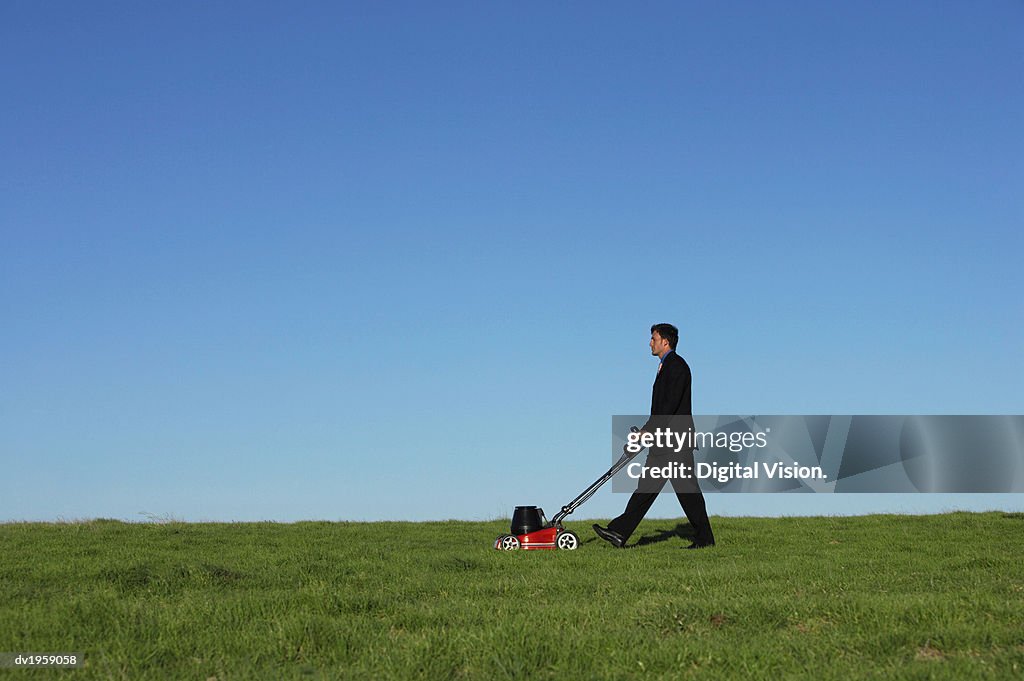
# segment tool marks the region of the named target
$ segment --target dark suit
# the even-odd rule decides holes
[[[685,360],[674,351],[665,355],[653,386],[651,416],[641,430],[654,433],[657,428],[670,428],[676,432],[692,430],[691,385],[691,371]],[[608,524],[608,529],[627,539],[631,535],[652,505],[666,482],[665,478],[645,478],[640,480],[623,513]],[[672,478],[672,484],[678,500],[695,533],[694,541],[701,544],[715,542],[706,508],[705,501],[695,478],[687,480]],[[674,461],[687,465],[692,472],[694,464],[693,450],[688,447],[677,453],[670,449],[651,448],[645,466],[658,467]]]

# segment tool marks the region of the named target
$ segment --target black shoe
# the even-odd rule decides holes
[[[595,523],[592,526],[595,532],[599,537],[608,542],[617,548],[622,548],[627,540],[617,533],[601,526]]]
[[[715,546],[715,542],[713,541],[695,541],[685,548],[688,549],[700,549]]]

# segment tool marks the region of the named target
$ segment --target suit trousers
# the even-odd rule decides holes
[[[694,459],[692,451],[675,452],[651,449],[644,464],[644,468],[661,468],[674,463],[687,467],[690,477],[686,478],[676,475],[670,478],[660,477],[643,477],[638,480],[637,490],[632,494],[623,513],[609,523],[608,528],[626,539],[630,537],[658,497],[666,482],[671,481],[673,489],[687,519],[695,532],[694,541],[698,543],[713,543],[714,538],[707,512],[704,498],[694,473]]]

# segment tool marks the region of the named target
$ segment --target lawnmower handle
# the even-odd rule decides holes
[[[577,508],[588,500],[597,490],[617,473],[624,466],[626,462],[633,458],[638,452],[632,453],[627,450],[628,442],[623,448],[623,454],[615,464],[600,478],[593,483],[575,499],[565,506],[561,508],[560,512],[556,514],[552,520],[552,524],[559,526],[562,520],[569,515]],[[639,433],[640,429],[635,426],[630,426],[630,433]]]
[[[640,428],[634,425],[629,428],[629,433],[640,433]],[[629,453],[627,448],[629,445],[628,441],[623,447],[623,453],[627,454]]]

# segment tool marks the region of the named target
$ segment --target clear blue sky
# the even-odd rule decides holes
[[[694,411],[706,414],[1018,414],[1024,412],[1024,276],[1021,271],[1024,213],[1024,3],[993,2],[415,3],[4,2],[0,10],[0,310],[0,520],[110,517],[139,520],[141,511],[189,520],[490,518],[530,502],[557,509],[608,467],[610,415],[645,412],[656,366],[647,349],[649,324],[668,320],[681,328],[680,351],[694,367]],[[711,514],[839,513],[1024,507],[1023,497],[713,495]],[[581,518],[615,516],[627,498],[607,489],[580,511]],[[667,496],[653,513],[678,516],[678,504]]]

